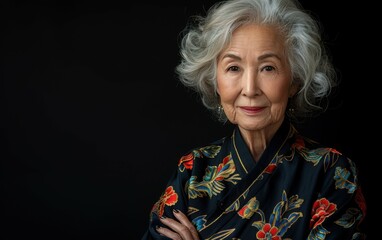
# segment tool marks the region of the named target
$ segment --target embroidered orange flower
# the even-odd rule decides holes
[[[165,206],[171,206],[176,204],[178,200],[178,195],[175,191],[172,186],[168,186],[165,191],[161,196],[157,203],[154,205],[153,210],[154,212],[155,210],[160,218],[163,215]]]
[[[325,219],[332,215],[337,209],[337,208],[336,204],[329,202],[326,198],[322,198],[317,200],[316,200],[314,204],[313,203],[312,213],[312,217],[310,221],[310,229],[315,228],[323,223]]]
[[[258,240],[281,240],[281,237],[277,235],[277,234],[279,230],[276,226],[271,226],[271,224],[267,223],[265,224],[264,224],[263,228],[257,232],[256,236]]]
[[[187,155],[181,157],[179,161],[178,166],[181,166],[183,163],[184,168],[189,169],[191,170],[193,167],[194,156],[193,153],[191,153]]]

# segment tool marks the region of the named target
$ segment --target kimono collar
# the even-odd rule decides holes
[[[251,171],[256,167],[257,168],[264,169],[274,157],[280,150],[289,136],[289,133],[292,128],[289,121],[286,117],[282,124],[273,137],[264,151],[260,158],[256,163],[251,154],[249,149],[242,136],[238,127],[236,126],[233,133],[232,138],[233,153],[235,158],[237,158],[240,167],[246,174]]]

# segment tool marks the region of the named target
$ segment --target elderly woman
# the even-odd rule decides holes
[[[153,207],[151,213],[149,227],[142,239],[351,239],[361,239],[365,236],[357,228],[364,217],[366,207],[357,179],[357,169],[353,161],[340,152],[301,135],[292,124],[294,120],[324,111],[327,107],[321,105],[335,84],[335,72],[322,44],[318,23],[294,0],[233,0],[214,4],[205,18],[200,17],[191,22],[196,24],[188,27],[181,44],[182,61],[176,69],[182,83],[199,93],[204,105],[223,122],[228,121],[235,125],[231,135],[207,145],[194,148],[180,158],[176,172]]]

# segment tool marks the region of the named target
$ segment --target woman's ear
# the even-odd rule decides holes
[[[220,96],[219,88],[217,82],[216,85],[216,93]]]

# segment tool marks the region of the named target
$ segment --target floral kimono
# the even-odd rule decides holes
[[[162,216],[175,218],[172,213],[175,208],[186,213],[198,231],[201,239],[212,240],[224,239],[247,240],[252,239],[271,240],[292,239],[296,240],[307,239],[364,239],[365,235],[358,231],[358,226],[365,217],[366,205],[357,178],[357,170],[354,162],[335,149],[322,146],[315,142],[300,135],[287,119],[285,120],[258,161],[255,162],[237,127],[234,130],[232,136],[224,138],[209,145],[194,149],[180,158],[176,172],[169,182],[160,198],[154,205],[151,212],[149,228],[141,240],[156,239],[169,239],[156,233],[156,225],[162,225],[158,219]]]

